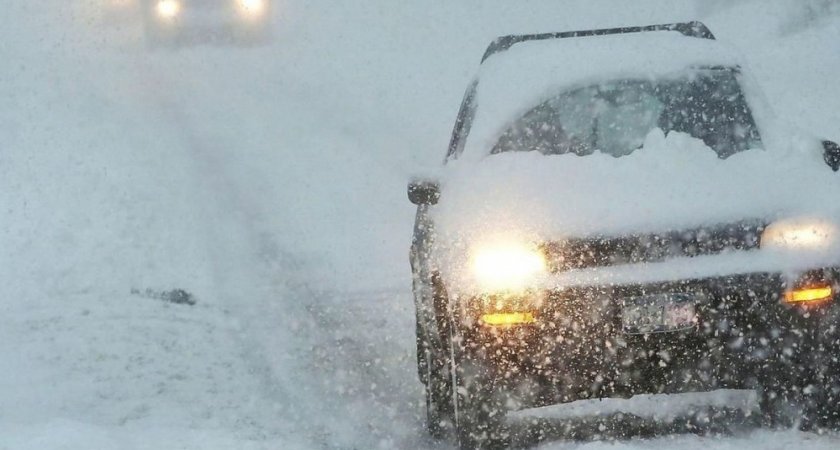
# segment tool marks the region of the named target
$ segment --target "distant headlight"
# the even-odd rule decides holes
[[[817,219],[788,219],[775,222],[766,228],[762,234],[760,244],[761,248],[772,248],[802,250],[817,250],[830,247],[837,242],[838,230],[837,225],[829,221]]]
[[[526,284],[536,276],[547,271],[547,266],[543,253],[537,249],[526,245],[508,244],[500,244],[477,248],[472,254],[470,262],[470,270],[483,289],[494,290],[517,290],[527,287]]]
[[[181,10],[181,3],[177,0],[159,0],[156,5],[156,11],[158,15],[162,18],[166,19],[170,19],[174,18],[180,14]]]
[[[251,16],[258,16],[262,15],[265,11],[266,7],[266,0],[237,0],[237,3],[241,12],[246,15]]]

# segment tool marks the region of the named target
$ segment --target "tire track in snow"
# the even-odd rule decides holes
[[[183,86],[171,77],[147,70],[154,89],[153,105],[172,125],[196,168],[194,176],[199,185],[210,187],[216,208],[227,215],[223,229],[213,225],[207,230],[210,249],[218,281],[231,278],[225,262],[232,253],[239,253],[235,259],[249,262],[232,286],[220,281],[220,289],[242,321],[243,334],[240,338],[247,359],[261,378],[268,397],[281,405],[278,420],[297,416],[295,420],[318,446],[342,448],[357,445],[400,448],[428,446],[420,418],[422,393],[413,368],[413,354],[399,338],[388,334],[386,330],[400,330],[413,345],[413,334],[405,328],[414,322],[399,323],[401,318],[412,317],[404,311],[391,311],[381,305],[413,305],[407,292],[332,292],[314,289],[298,257],[282,248],[266,225],[264,207],[248,195],[247,182],[223,157],[228,145],[238,144],[207,139],[202,132],[202,124],[197,124],[183,107],[172,100]],[[259,287],[256,299],[239,299],[236,284],[244,281]],[[290,316],[297,317],[293,335],[277,333]],[[283,340],[285,354],[279,354],[266,339]],[[291,228],[301,228],[303,224],[290,223]],[[292,364],[297,374],[288,376]],[[286,390],[299,390],[296,396]],[[277,274],[293,274],[284,278]]]
[[[260,303],[268,299],[288,297],[282,286],[264,275],[267,270],[265,258],[261,261],[259,249],[271,248],[266,235],[254,227],[256,212],[226,176],[225,169],[214,159],[215,144],[207,142],[194,132],[186,114],[172,98],[177,97],[178,81],[149,65],[145,65],[139,73],[145,74],[141,84],[150,87],[149,107],[170,123],[175,139],[180,145],[172,152],[189,160],[193,170],[185,181],[191,183],[189,187],[205,194],[196,196],[197,207],[208,210],[207,216],[218,219],[204,229],[195,231],[204,235],[210,257],[217,298],[238,320],[238,333],[231,333],[230,338],[238,342],[242,359],[262,387],[260,392],[243,393],[242,403],[255,412],[243,411],[243,421],[260,435],[271,438],[280,435],[307,433],[316,436],[324,433],[319,430],[308,430],[297,421],[293,420],[296,410],[307,410],[307,403],[295,393],[287,373],[278,373],[264,351],[268,343],[260,342],[260,336],[253,328],[266,329],[273,325],[269,320],[278,317],[270,309],[271,303],[264,304],[269,311],[259,311]],[[284,364],[291,363],[290,358],[282,358]],[[293,372],[294,368],[286,368],[283,372]]]

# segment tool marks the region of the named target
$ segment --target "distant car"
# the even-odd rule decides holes
[[[267,0],[145,0],[143,10],[144,27],[147,42],[152,46],[170,46],[204,42],[225,41],[242,44],[258,44],[266,42],[270,37],[271,2]]]
[[[800,420],[804,428],[828,426],[840,422],[840,190],[840,148],[834,143],[796,134],[774,119],[734,51],[719,43],[702,23],[689,23],[501,37],[490,45],[464,98],[443,167],[409,183],[408,198],[418,206],[410,256],[416,312],[417,368],[426,393],[427,427],[437,437],[453,429],[461,449],[481,448],[504,440],[506,411],[594,398],[721,389],[754,389],[768,425]]]

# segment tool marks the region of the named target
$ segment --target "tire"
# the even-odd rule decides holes
[[[428,341],[421,330],[419,313],[416,314],[415,331],[416,357],[418,377],[422,384],[427,385],[430,372],[428,364],[429,351],[428,346]]]
[[[443,350],[440,344],[436,344],[425,336],[420,326],[420,317],[418,313],[416,327],[417,365],[419,378],[424,386],[426,413],[425,428],[432,437],[436,439],[443,438],[451,427],[453,422],[454,408],[452,401],[452,389],[451,364],[449,356],[449,349]]]
[[[454,408],[452,401],[452,389],[449,358],[439,352],[427,352],[424,362],[426,366],[425,385],[426,417],[425,425],[428,432],[435,439],[443,438],[451,427],[453,422]]]
[[[457,344],[453,340],[452,382],[454,387],[453,391],[454,421],[455,432],[459,449],[466,450],[497,448],[505,446],[506,434],[503,428],[505,414],[504,403],[499,392],[496,392],[494,380],[487,370],[459,349]]]

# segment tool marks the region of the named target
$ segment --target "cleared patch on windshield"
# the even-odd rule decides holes
[[[692,73],[686,77],[664,80],[620,80],[567,91],[542,103],[528,112],[505,131],[492,150],[492,154],[513,151],[538,151],[544,154],[564,154],[571,153],[582,156],[598,151],[617,157],[629,154],[642,146],[647,135],[651,130],[659,128],[666,132],[674,131],[686,133],[701,140],[723,158],[744,150],[760,146],[760,138],[753,119],[733,72],[729,70],[706,70]]]

